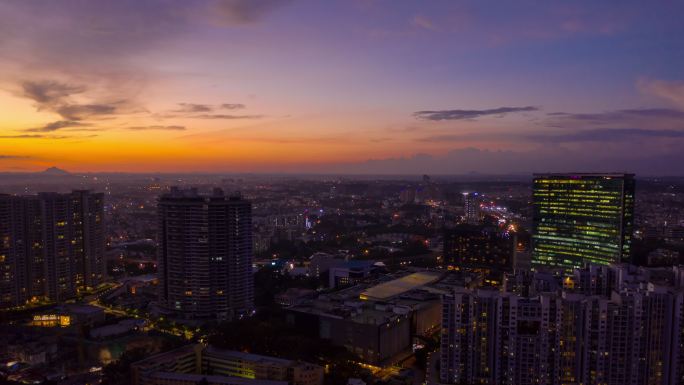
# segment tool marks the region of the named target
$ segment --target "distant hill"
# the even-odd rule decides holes
[[[39,173],[41,174],[52,176],[63,176],[70,175],[72,174],[67,171],[56,167],[51,167]]]

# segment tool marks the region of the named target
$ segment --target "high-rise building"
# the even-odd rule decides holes
[[[533,217],[534,223],[532,263],[535,268],[563,269],[569,271],[576,267],[580,267],[588,263],[605,264],[628,261],[630,257],[633,227],[634,199],[635,183],[633,174],[538,174],[534,176],[533,197]]]
[[[196,189],[184,190],[172,188],[171,192],[162,196],[158,202],[159,237],[158,273],[160,284],[160,305],[187,319],[230,319],[251,313],[253,309],[252,250],[252,228],[251,203],[239,196],[226,196],[221,189],[215,189],[211,195],[200,195]]]
[[[550,291],[527,290],[528,294],[491,290],[455,288],[451,294],[443,296],[443,305],[440,377],[444,384],[544,384],[669,385],[684,384],[684,323],[684,292],[681,269],[675,267],[668,278],[659,281],[664,272],[660,271],[654,278],[634,275],[623,267],[610,267],[602,271],[609,279],[612,290],[606,295],[605,287],[586,281],[577,281],[577,287]],[[576,271],[577,277],[598,272]]]
[[[516,249],[516,237],[514,233],[510,233],[491,226],[460,224],[452,228],[445,229],[443,246],[444,262],[448,267],[473,269],[482,271],[488,278],[502,278],[503,273],[512,271]]]
[[[35,196],[0,195],[0,307],[11,307],[24,305],[28,302],[36,300],[60,301],[73,297],[78,293],[94,288],[103,282],[105,276],[104,257],[104,213],[103,194],[86,191],[74,191],[68,194],[52,193],[41,193]]]
[[[478,199],[480,194],[476,193],[463,193],[464,205],[464,216],[466,223],[473,224],[477,224],[480,219],[480,208]]]

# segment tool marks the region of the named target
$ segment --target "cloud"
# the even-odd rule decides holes
[[[434,24],[430,19],[423,15],[418,14],[420,15],[415,15],[411,20],[410,24],[415,27],[427,30],[434,30],[436,29]]]
[[[205,119],[224,119],[228,120],[241,119],[258,119],[263,118],[263,115],[237,115],[217,114],[204,114],[200,115],[191,116],[192,118]]]
[[[55,109],[57,113],[66,119],[79,120],[98,115],[112,115],[117,111],[117,107],[111,104],[85,104],[81,105],[77,104],[67,105],[61,106]]]
[[[223,103],[225,104],[221,104],[221,108],[226,109],[232,110],[239,109],[243,109],[247,107],[243,104],[235,103]]]
[[[290,2],[287,0],[219,0],[214,2],[213,13],[213,21],[220,25],[239,25],[255,23],[259,21],[274,10]]]
[[[641,79],[637,81],[637,87],[640,92],[658,97],[680,107],[684,107],[684,82]]]
[[[150,126],[140,126],[126,127],[126,129],[131,130],[143,131],[146,130],[156,130],[177,131],[182,131],[186,130],[186,126],[174,125],[165,126],[161,125],[152,125]]]
[[[684,111],[670,108],[639,108],[637,109],[625,109],[593,113],[578,113],[556,112],[548,114],[543,123],[549,128],[559,129],[554,134],[562,133],[563,129],[569,132],[568,140],[588,137],[591,132],[600,137],[604,132],[596,129],[611,130],[613,135],[622,137],[628,135],[632,137],[638,135],[654,137],[654,133],[659,132],[661,136],[684,127]]]
[[[121,115],[131,113],[132,109],[126,106],[137,104],[145,88],[164,83],[166,74],[138,59],[143,55],[172,52],[178,41],[200,29],[215,27],[229,28],[256,22],[288,1],[280,0],[186,0],[182,1],[152,0],[142,2],[138,0],[121,0],[98,3],[79,0],[63,0],[58,3],[50,0],[0,2],[0,51],[4,53],[0,65],[0,89],[6,89],[34,101],[38,109],[59,114],[63,120],[85,120],[108,115]],[[210,113],[208,109],[193,113]]]
[[[74,137],[72,136],[64,136],[52,135],[32,134],[21,134],[17,135],[4,135],[0,136],[0,139],[66,139]]]
[[[140,66],[129,60],[132,56],[166,47],[188,33],[209,26],[230,28],[258,22],[273,11],[291,2],[287,0],[188,0],[180,1],[158,0],[123,0],[99,2],[76,0],[63,0],[58,2],[48,0],[0,2],[0,47],[17,65],[18,72],[29,63],[32,70],[37,69],[70,73],[83,77],[105,75],[126,76],[140,72]],[[38,15],[50,15],[37,23]]]
[[[21,155],[10,155],[0,154],[0,160],[8,160],[25,159],[29,159],[33,157]]]
[[[434,121],[453,120],[467,120],[474,119],[485,116],[501,116],[509,113],[526,112],[538,111],[539,107],[527,106],[525,107],[501,107],[492,109],[478,110],[461,110],[457,109],[451,110],[428,110],[415,112],[413,115],[419,119]]]
[[[647,119],[684,119],[684,112],[676,109],[662,108],[647,108],[643,109],[626,109],[597,113],[577,113],[555,112],[546,114],[553,118],[582,121],[596,123],[611,123],[626,121],[630,119],[646,118]]]
[[[175,110],[172,112],[185,112],[190,113],[205,112],[209,112],[213,111],[213,107],[205,104],[185,103],[179,103],[180,109]]]
[[[182,108],[170,111],[176,113],[187,113],[191,114],[193,113],[212,112],[218,109],[237,110],[246,108],[245,104],[235,103],[224,103],[217,106],[207,104],[187,103],[177,103]]]
[[[75,94],[81,94],[87,91],[86,87],[79,85],[72,84],[50,80],[30,80],[22,82],[22,91],[21,95],[32,100],[36,103],[38,110],[44,110],[53,112],[59,115],[66,121],[72,121],[71,127],[75,125],[73,122],[97,115],[111,115],[116,113],[119,105],[123,105],[129,103],[126,101],[121,101],[114,103],[106,103],[100,102],[96,103],[82,104],[73,102],[71,96]],[[60,125],[65,123],[54,122],[50,127],[46,126],[44,131],[53,131],[60,128]]]
[[[476,135],[470,134],[441,134],[439,135],[433,135],[417,138],[416,141],[421,142],[433,143],[450,142],[458,142],[472,140],[476,140],[481,138],[484,136],[481,134]],[[487,134],[486,137],[491,137],[491,135]]]
[[[42,127],[32,128],[23,131],[30,132],[50,132],[59,130],[64,128],[73,127],[77,127],[90,126],[90,124],[77,121],[73,120],[59,120],[61,121],[56,121],[48,123]]]
[[[684,138],[684,130],[660,129],[619,128],[597,128],[595,129],[588,129],[570,133],[560,134],[532,134],[524,135],[523,138],[540,142],[566,143],[575,142],[613,142],[629,140],[629,141],[662,138],[677,139]]]
[[[518,132],[500,133],[486,132],[455,134],[441,134],[422,137],[415,139],[419,142],[435,143],[456,142],[489,141],[499,142],[504,141],[511,143],[528,143],[532,142],[543,143],[573,143],[586,142],[609,143],[629,141],[645,143],[649,140],[662,138],[675,139],[684,138],[684,130],[668,129],[613,128],[593,128],[589,129],[568,129],[529,133]]]
[[[69,84],[48,80],[43,80],[39,81],[23,81],[22,86],[24,96],[34,100],[41,106],[48,106],[63,102],[63,100],[73,94],[81,93],[85,91],[85,88],[81,86]]]

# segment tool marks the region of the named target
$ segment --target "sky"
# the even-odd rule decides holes
[[[0,0],[0,171],[37,171],[53,166],[76,172],[245,172],[413,174],[494,174],[577,171],[618,171],[649,175],[684,175],[684,1],[592,1],[326,0]]]

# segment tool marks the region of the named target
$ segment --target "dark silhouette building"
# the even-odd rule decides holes
[[[534,176],[533,207],[533,218],[534,222],[532,263],[535,268],[561,269],[568,271],[589,263],[605,264],[630,261],[633,227],[635,182],[633,174],[539,174]]]
[[[60,301],[74,297],[78,292],[85,292],[101,284],[105,278],[104,253],[103,194],[79,190],[68,194],[52,193],[41,193],[35,196],[0,195],[0,307],[14,307],[41,300]]]
[[[170,193],[163,195],[159,200],[158,208],[159,226],[159,263],[160,299],[161,305],[187,319],[230,319],[250,314],[253,310],[252,241],[251,203],[239,196],[226,196],[221,189],[215,189],[211,195],[200,195],[196,189],[184,190],[173,188]]]
[[[516,249],[515,234],[504,231],[492,226],[462,224],[446,229],[444,233],[444,262],[448,267],[457,268],[463,268],[482,271],[486,277],[501,280],[503,273],[512,271]]]

